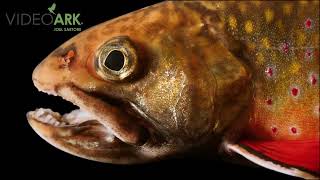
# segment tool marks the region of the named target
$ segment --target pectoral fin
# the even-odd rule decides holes
[[[226,144],[227,149],[240,155],[252,162],[266,168],[286,174],[303,178],[310,179],[319,179],[320,170],[319,163],[320,163],[319,156],[319,139],[315,139],[313,140],[303,140],[269,141],[245,140],[241,141],[237,144]]]

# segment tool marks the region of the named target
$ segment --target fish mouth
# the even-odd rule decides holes
[[[28,122],[38,135],[52,145],[64,151],[83,158],[104,162],[119,164],[139,163],[147,160],[148,158],[142,156],[139,152],[143,152],[145,148],[155,141],[154,128],[145,120],[146,116],[143,112],[139,110],[137,106],[128,101],[116,100],[105,96],[86,92],[72,85],[64,85],[55,89],[57,95],[79,107],[80,108],[62,115],[49,109],[40,108],[27,113]]]

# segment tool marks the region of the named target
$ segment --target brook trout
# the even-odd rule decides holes
[[[27,114],[28,121],[32,127],[41,137],[54,146],[71,154],[84,158],[107,163],[123,164],[144,163],[192,152],[204,148],[209,154],[226,156],[230,159],[240,156],[263,167],[291,175],[306,178],[318,178],[319,171],[319,1],[248,2],[206,1],[166,1],[128,14],[95,26],[80,33],[57,48],[36,67],[32,75],[33,82],[39,91],[60,97],[75,104],[79,109],[63,115],[48,109],[40,108]]]

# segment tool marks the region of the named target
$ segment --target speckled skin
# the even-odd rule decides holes
[[[186,6],[194,10],[200,14],[204,27],[203,31],[216,37],[215,33],[221,33],[220,29],[228,34],[233,40],[240,41],[238,49],[233,50],[235,56],[240,56],[250,68],[252,74],[252,78],[254,93],[253,106],[248,129],[250,137],[268,139],[282,140],[285,139],[311,139],[319,136],[319,85],[318,81],[319,73],[319,22],[319,5],[317,0],[312,2],[220,2],[214,3],[210,2],[194,3],[195,2],[186,3]],[[256,8],[261,9],[258,11],[251,11]],[[230,43],[230,47],[235,45]],[[298,91],[295,95],[293,91]]]
[[[319,2],[218,2],[171,1],[157,4],[101,24],[82,32],[62,45],[48,56],[33,72],[33,81],[39,90],[58,95],[61,87],[74,87],[87,94],[98,94],[102,96],[115,98],[123,102],[131,101],[148,117],[136,124],[148,130],[150,137],[143,146],[130,149],[114,156],[112,152],[99,154],[92,148],[89,153],[82,146],[76,147],[61,142],[58,147],[78,156],[100,161],[116,163],[138,163],[157,159],[188,150],[192,147],[207,144],[212,140],[220,142],[222,137],[233,141],[245,135],[249,138],[276,140],[312,139],[319,137]],[[123,35],[134,44],[138,59],[138,64],[134,74],[122,81],[106,81],[97,74],[94,64],[98,50],[106,41]],[[119,130],[119,136],[134,143],[139,141],[139,130]],[[35,119],[28,119],[39,134],[45,132]],[[64,137],[57,135],[53,141],[59,144]],[[114,129],[124,125],[112,120]],[[74,52],[74,56],[65,58],[70,51]],[[59,129],[52,127],[48,131],[53,131],[58,133]],[[136,123],[124,118],[127,124]],[[85,135],[79,134],[78,139],[82,142],[81,136]],[[120,106],[112,107],[121,111]],[[46,139],[52,139],[49,133]],[[96,137],[99,142],[104,141]]]

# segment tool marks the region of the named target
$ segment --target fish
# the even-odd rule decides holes
[[[63,115],[50,109],[40,108],[27,113],[28,122],[37,134],[50,144],[63,151],[90,160],[115,164],[132,164],[153,162],[177,156],[195,154],[225,157],[233,162],[243,159],[248,165],[252,162],[262,167],[293,176],[305,178],[319,178],[319,1],[164,1],[99,24],[83,31],[61,45],[46,57],[34,70],[32,74],[33,83],[38,90],[47,94],[60,97],[80,108]]]

